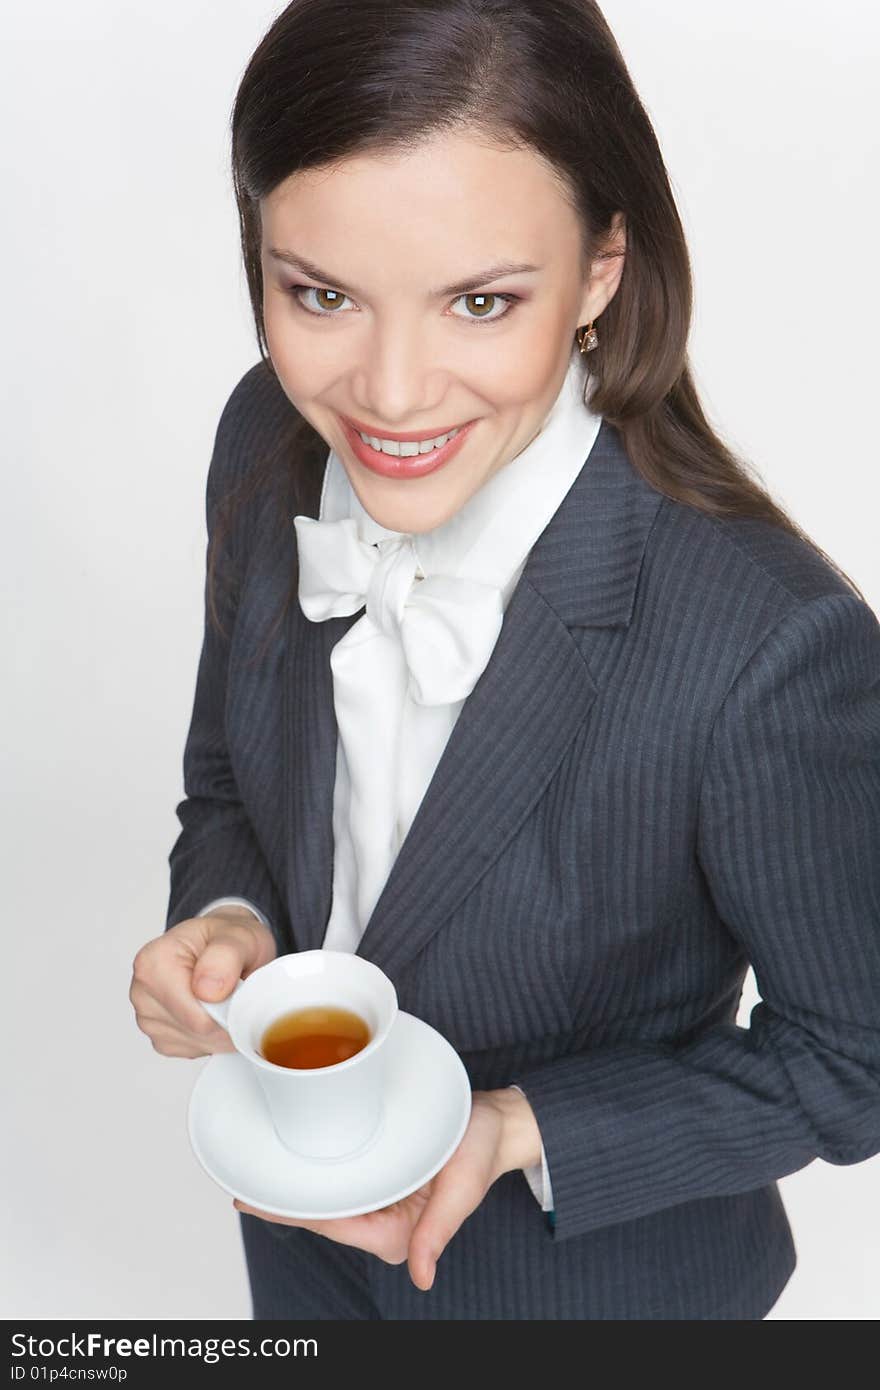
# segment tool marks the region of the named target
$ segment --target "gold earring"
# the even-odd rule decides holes
[[[579,328],[576,334],[581,353],[588,352],[593,350],[598,347],[598,336],[593,326],[594,321],[590,321],[590,324],[583,328]]]

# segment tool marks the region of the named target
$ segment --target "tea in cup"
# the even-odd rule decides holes
[[[314,1005],[285,1013],[268,1026],[261,1039],[259,1051],[265,1059],[277,1065],[297,1069],[318,1068],[337,1064],[363,1049],[370,1040],[371,1034],[367,1023],[351,1010],[325,1005]]]

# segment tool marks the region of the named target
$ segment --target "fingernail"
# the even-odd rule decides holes
[[[200,990],[210,993],[216,993],[218,989],[222,989],[225,985],[225,981],[223,978],[211,975],[200,975],[196,981],[196,987]]]

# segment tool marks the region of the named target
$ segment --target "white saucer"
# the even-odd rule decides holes
[[[465,1132],[471,1112],[471,1084],[463,1062],[448,1041],[429,1024],[400,1010],[386,1042],[387,1087],[384,1118],[376,1137],[355,1157],[330,1161],[310,1160],[292,1153],[278,1139],[261,1090],[248,1060],[237,1052],[214,1054],[198,1076],[188,1106],[188,1130],[191,1146],[202,1167],[219,1186],[248,1205],[271,1214],[303,1219],[329,1219],[360,1214],[384,1207],[416,1190],[439,1170],[456,1149]]]

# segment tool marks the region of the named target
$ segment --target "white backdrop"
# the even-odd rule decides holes
[[[4,505],[2,509],[4,716],[3,895],[10,953],[3,1002],[7,1139],[3,1146],[1,1316],[8,1318],[249,1318],[251,1310],[237,1212],[197,1164],[186,1137],[186,1102],[204,1060],[162,1058],[136,1026],[128,995],[134,952],[163,929],[183,753],[201,637],[205,476],[217,417],[233,385],[258,356],[245,288],[228,163],[228,118],[236,86],[253,47],[283,4],[222,0],[6,0],[0,90],[2,185]],[[831,25],[823,0],[607,1],[603,7],[657,128],[689,239],[697,290],[691,357],[710,419],[810,534],[853,577],[880,613],[876,426],[877,292],[870,246],[878,244],[876,69],[880,20],[869,0],[838,0]],[[771,1319],[877,1319],[880,1308],[879,1156],[852,1168],[816,1162],[780,1182],[799,1254],[798,1266]],[[755,996],[752,977],[738,1020],[745,1025]]]

